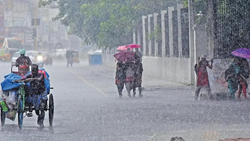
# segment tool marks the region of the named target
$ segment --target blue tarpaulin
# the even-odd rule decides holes
[[[50,91],[50,82],[49,75],[44,69],[40,69],[38,70],[44,71],[46,76],[45,75],[44,81],[47,92],[48,94]]]
[[[20,79],[22,79],[22,77],[14,73],[11,73],[3,77],[6,79],[1,83],[1,86],[3,91],[10,90],[14,88],[16,88],[22,84],[20,83],[12,83],[12,81]],[[50,89],[50,84],[49,75],[44,69],[40,69],[40,70],[45,71],[46,75],[44,80],[46,89],[47,89],[47,93],[49,93]],[[32,72],[30,72],[26,75],[28,75]]]
[[[14,73],[11,73],[3,77],[6,79],[1,83],[2,90],[4,91],[12,89],[17,87],[21,85],[21,83],[12,83],[12,81],[17,80],[22,78],[22,77]]]

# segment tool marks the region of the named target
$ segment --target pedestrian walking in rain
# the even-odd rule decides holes
[[[235,100],[235,93],[238,89],[239,80],[240,70],[240,58],[236,57],[235,57],[233,62],[231,63],[229,67],[225,72],[225,79],[228,83],[229,93],[229,100]]]
[[[71,67],[73,65],[73,61],[74,55],[72,50],[67,50],[66,53],[67,62],[67,66],[68,68],[70,64]]]
[[[246,101],[247,97],[246,90],[248,86],[247,81],[247,80],[249,77],[249,65],[248,61],[244,58],[241,58],[240,69],[239,85],[238,97],[237,95],[238,100],[240,100],[241,92],[243,92],[243,95]]]
[[[136,87],[138,87],[139,93],[139,97],[142,97],[142,92],[141,94],[142,90],[141,86],[142,80],[142,78],[143,66],[140,59],[136,60],[136,61],[134,65],[135,75],[135,76],[133,88],[133,95],[135,98],[136,92]]]
[[[142,63],[142,54],[137,47],[136,49],[135,47],[136,59],[137,61],[139,58]]]
[[[125,70],[125,64],[123,62],[119,61],[118,61],[116,66],[116,70],[115,83],[117,86],[118,91],[119,95],[120,98],[122,95],[122,91],[124,87],[126,77]]]
[[[131,97],[130,91],[132,90],[134,86],[135,74],[135,69],[134,65],[135,66],[134,62],[126,62],[125,65],[125,77],[126,75],[125,83],[126,89],[129,97]]]
[[[206,60],[206,56],[204,55],[203,54],[200,58],[200,60],[198,64],[197,65],[197,71],[198,69],[197,76],[197,87],[195,93],[195,100],[198,100],[199,95],[201,88],[206,88],[207,90],[209,99],[211,99],[211,90],[208,77],[207,68],[212,69],[213,65],[213,59],[211,59],[211,65],[210,65],[208,60]]]

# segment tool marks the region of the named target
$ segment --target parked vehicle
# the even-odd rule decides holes
[[[79,63],[80,62],[79,57],[79,52],[74,50],[73,51],[73,56],[74,54],[73,61],[74,62]]]
[[[17,59],[20,55],[20,53],[19,52],[15,52],[11,60],[11,64],[15,65],[13,64],[15,64]]]
[[[66,49],[56,49],[55,52],[55,56],[60,56],[65,57],[66,53]]]
[[[13,54],[20,49],[23,48],[23,40],[18,38],[4,38],[4,40],[2,44],[1,43],[0,52],[0,59],[3,61],[11,61]],[[2,38],[1,40],[3,40]]]

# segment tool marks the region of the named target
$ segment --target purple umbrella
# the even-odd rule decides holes
[[[131,51],[124,51],[122,52],[121,52],[114,54],[115,59],[122,62],[131,62],[136,60],[135,57],[136,57],[136,53]]]
[[[244,48],[239,48],[235,50],[234,50],[231,54],[234,56],[247,59],[250,59],[250,49]]]

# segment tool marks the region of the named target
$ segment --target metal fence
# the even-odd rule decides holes
[[[189,56],[189,30],[188,13],[188,9],[186,6],[185,8],[181,8],[180,15],[180,17],[181,27],[178,27],[178,16],[177,11],[176,9],[172,11],[172,17],[173,18],[169,19],[169,14],[170,14],[168,10],[167,11],[164,15],[164,20],[163,22],[160,14],[159,12],[157,16],[152,16],[155,14],[150,14],[146,16],[144,28],[145,32],[145,46],[143,43],[143,26],[140,27],[136,29],[137,35],[138,36],[139,34],[139,40],[137,39],[136,43],[140,43],[142,47],[141,51],[145,53],[143,54],[146,56],[166,57],[170,57],[170,45],[172,44],[173,53],[173,57],[183,57],[188,58]],[[165,42],[165,46],[163,48],[162,32],[165,32],[164,38]],[[179,48],[179,42],[181,42],[181,51]],[[171,25],[172,23],[171,29],[169,29],[170,27],[170,22],[172,22]],[[181,41],[178,40],[180,35],[181,37]],[[178,31],[181,30],[181,32],[179,36]],[[172,42],[170,42],[170,37],[172,37]],[[155,18],[157,18],[155,24],[154,22]],[[164,25],[164,31],[163,29],[162,25],[163,27]],[[164,54],[166,56],[161,56]],[[163,25],[160,23],[164,23]]]

